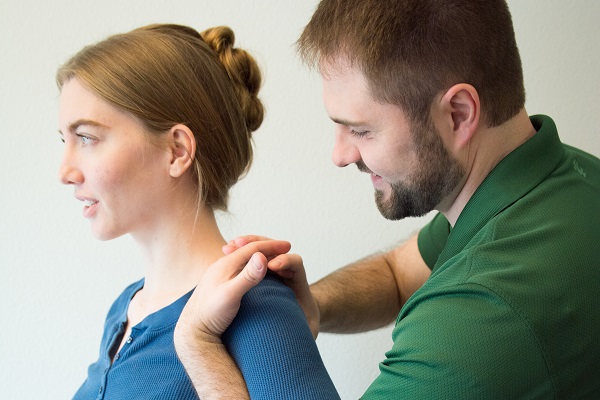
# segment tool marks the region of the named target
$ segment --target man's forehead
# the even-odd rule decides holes
[[[383,115],[404,115],[402,108],[395,104],[391,104],[374,98],[368,85],[367,80],[363,72],[357,68],[337,63],[333,64],[329,63],[321,71],[323,90],[323,100],[326,111],[330,119],[337,124],[354,127],[373,127]]]
[[[362,113],[364,109],[364,104],[369,99],[364,82],[356,72],[351,70],[329,69],[321,71],[323,94],[323,99],[324,105],[330,118],[335,121],[348,120],[355,120],[357,113]]]
[[[320,73],[323,78],[330,77],[335,77],[335,76],[352,74],[361,75],[364,77],[362,70],[358,64],[353,62],[348,56],[342,55],[338,55],[325,58],[321,58],[319,62],[318,68]]]

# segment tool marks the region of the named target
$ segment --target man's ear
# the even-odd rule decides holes
[[[182,124],[177,124],[171,128],[169,132],[170,144],[170,150],[172,155],[169,170],[171,176],[176,178],[181,176],[189,169],[193,162],[196,149],[196,140],[192,131],[186,126]]]
[[[477,91],[472,85],[461,83],[453,86],[444,93],[441,98],[439,103],[444,126],[452,132],[451,145],[454,150],[459,150],[467,146],[479,126],[481,109],[479,96]]]

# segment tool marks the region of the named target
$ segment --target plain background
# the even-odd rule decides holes
[[[81,215],[82,204],[73,198],[73,189],[60,185],[56,176],[63,146],[57,133],[58,94],[53,77],[58,66],[83,46],[112,34],[155,22],[172,22],[190,25],[200,30],[214,25],[230,25],[237,34],[237,44],[253,53],[264,69],[265,82],[262,96],[268,111],[263,127],[255,134],[255,161],[250,174],[233,189],[229,213],[218,216],[226,238],[253,232],[292,241],[293,251],[303,255],[310,281],[314,281],[338,267],[370,253],[398,244],[432,216],[398,222],[385,221],[377,212],[369,178],[352,167],[338,170],[330,161],[334,129],[322,107],[319,76],[301,65],[292,46],[318,1],[175,0],[168,3],[156,0],[52,1],[0,1],[0,315],[0,399],[69,399],[86,376],[87,365],[96,359],[104,318],[109,306],[124,287],[144,274],[136,247],[129,237],[101,243],[91,237],[87,221]],[[510,0],[510,6],[524,66],[529,114],[544,113],[555,118],[562,140],[599,156],[600,88],[600,3],[595,0]],[[343,399],[357,399],[378,373],[378,364],[391,344],[391,326],[372,333],[351,336],[321,334],[317,341],[327,367]]]

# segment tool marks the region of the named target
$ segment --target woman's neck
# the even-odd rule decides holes
[[[214,212],[209,207],[203,207],[197,211],[194,207],[184,207],[178,208],[173,206],[172,211],[157,216],[157,220],[152,229],[132,235],[141,248],[145,261],[145,282],[144,287],[145,297],[165,301],[174,300],[195,287],[201,278],[206,268],[223,255],[221,248],[226,243],[221,234],[215,219]]]

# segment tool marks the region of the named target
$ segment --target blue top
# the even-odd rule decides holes
[[[340,399],[324,366],[304,315],[291,290],[273,276],[268,275],[263,281],[244,296],[239,313],[228,330],[224,333],[222,339],[244,376],[251,398],[260,399]],[[75,400],[104,399],[144,399],[179,400],[198,399],[196,392],[181,363],[177,357],[173,342],[173,332],[181,312],[192,292],[186,294],[170,305],[148,316],[132,329],[130,337],[111,363],[111,354],[118,346],[126,325],[128,304],[135,293],[143,287],[144,281],[140,280],[126,288],[113,304],[108,314],[101,343],[99,359],[89,367],[87,379],[75,395]]]

